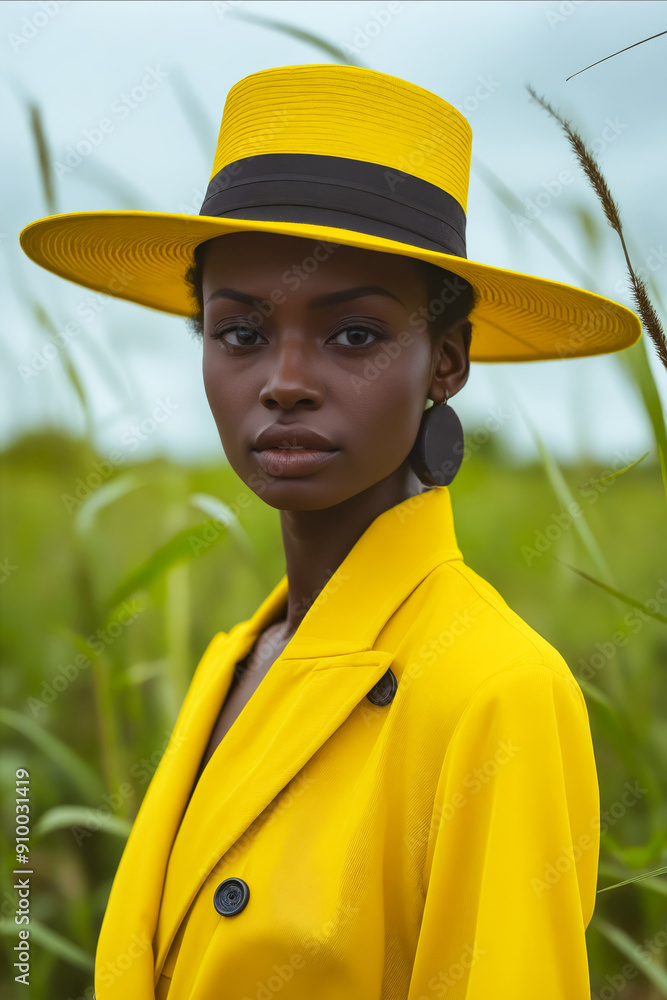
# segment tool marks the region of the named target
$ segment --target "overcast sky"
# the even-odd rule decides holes
[[[233,9],[284,21],[325,37],[371,68],[405,78],[435,92],[464,111],[473,129],[473,170],[469,189],[468,258],[577,285],[581,281],[535,237],[533,226],[519,229],[484,180],[482,167],[490,168],[526,205],[567,169],[573,180],[542,212],[541,220],[594,279],[598,291],[629,306],[621,248],[556,123],[526,93],[528,83],[566,115],[593,144],[621,213],[636,266],[647,268],[663,320],[667,271],[667,206],[663,187],[667,169],[667,34],[627,51],[566,82],[566,78],[594,61],[667,28],[666,2],[556,2],[326,2],[105,2],[44,0],[0,4],[0,44],[4,49],[2,77],[2,280],[9,288],[2,320],[2,444],[24,429],[54,424],[82,430],[82,412],[57,358],[26,384],[19,371],[46,343],[24,300],[37,299],[59,327],[72,320],[87,291],[37,268],[20,250],[17,233],[31,220],[47,215],[25,103],[38,101],[45,119],[59,212],[119,208],[198,213],[211,169],[226,91],[241,77],[271,66],[332,61],[313,46],[237,18]],[[187,462],[223,456],[203,390],[200,347],[189,337],[183,320],[107,298],[96,319],[85,325],[68,350],[92,398],[97,445],[104,454],[128,439],[127,432],[167,397],[175,409],[135,454],[166,453]],[[611,465],[620,448],[635,456],[654,448],[644,414],[616,356],[516,364],[475,364],[455,407],[469,433],[483,425],[495,407],[513,413],[501,432],[516,456],[529,458],[535,450],[520,411],[526,412],[558,459],[567,460],[585,452]],[[71,146],[107,116],[114,121],[114,130],[69,173],[57,169]],[[587,248],[571,209],[585,206],[604,229],[598,249]],[[139,85],[148,72],[157,83],[126,115],[118,110],[122,95]],[[663,396],[667,400],[667,378],[647,337],[647,347]],[[204,111],[196,129],[182,94],[192,93]]]

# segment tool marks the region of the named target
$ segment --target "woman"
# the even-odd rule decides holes
[[[205,389],[228,461],[249,490],[280,511],[287,572],[250,619],[214,636],[196,670],[166,751],[144,798],[114,880],[98,943],[95,977],[96,1000],[266,1000],[277,995],[295,1000],[421,1000],[444,996],[461,1000],[583,1000],[590,996],[585,931],[594,910],[599,840],[599,795],[587,710],[581,690],[560,653],[509,608],[497,591],[466,565],[455,537],[449,488],[464,454],[460,425],[447,401],[467,383],[470,362],[581,356],[624,349],[640,336],[639,321],[629,310],[589,292],[466,260],[465,223],[471,135],[467,121],[441,98],[397,78],[347,66],[306,66],[271,69],[244,79],[228,94],[209,188],[199,218],[136,212],[82,213],[37,221],[21,233],[22,247],[38,263],[84,285],[190,318],[202,340]]]

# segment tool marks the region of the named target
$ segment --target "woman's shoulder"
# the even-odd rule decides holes
[[[501,687],[505,676],[511,686],[510,674],[521,668],[546,681],[556,675],[561,685],[569,688],[583,704],[582,692],[568,664],[560,652],[513,609],[496,588],[460,559],[440,563],[412,593],[387,624],[378,639],[378,648],[387,648],[388,643],[397,642],[396,652],[405,670],[415,678],[424,678],[421,686],[436,701],[459,702],[461,707],[486,685],[496,680]]]

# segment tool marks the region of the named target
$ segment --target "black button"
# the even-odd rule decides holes
[[[397,680],[391,669],[388,669],[367,695],[368,700],[373,704],[379,706],[384,706],[390,703],[393,699],[396,693],[398,685]]]
[[[237,878],[229,878],[220,883],[214,894],[214,907],[220,915],[230,916],[239,913],[246,905],[249,899],[249,887],[244,880]]]

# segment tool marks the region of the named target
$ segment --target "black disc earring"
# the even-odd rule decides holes
[[[462,426],[456,413],[447,403],[447,394],[442,404],[436,404],[424,411],[417,437],[409,456],[409,461],[414,471],[424,485],[431,487],[450,484],[461,466],[464,452],[464,436]]]

